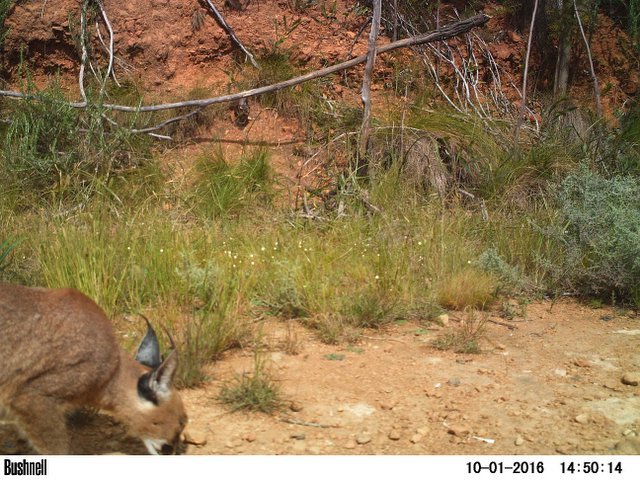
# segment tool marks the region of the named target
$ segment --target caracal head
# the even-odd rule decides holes
[[[172,341],[172,350],[164,361],[161,360],[159,345],[156,335],[148,321],[148,330],[139,347],[135,359],[143,366],[142,374],[138,377],[135,392],[134,411],[129,412],[129,432],[142,440],[150,454],[172,454],[179,452],[180,436],[187,423],[187,416],[180,395],[171,385],[178,366],[178,356]]]

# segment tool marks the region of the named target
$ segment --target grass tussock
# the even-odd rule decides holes
[[[223,385],[218,396],[219,401],[229,406],[233,411],[242,410],[255,411],[265,413],[271,413],[283,407],[282,395],[278,384],[274,379],[268,370],[263,356],[256,351],[253,371],[238,375],[232,380]]]
[[[495,300],[496,286],[496,279],[490,274],[471,268],[467,268],[447,276],[440,281],[436,288],[436,298],[438,303],[442,306],[449,309],[462,310],[467,307],[483,309],[487,307]]]

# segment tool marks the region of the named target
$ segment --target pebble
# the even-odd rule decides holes
[[[422,440],[423,436],[421,434],[417,433],[411,437],[410,441],[414,444],[418,443]]]
[[[430,432],[428,427],[422,427],[417,429],[416,428],[416,433],[423,436]]]
[[[469,433],[469,429],[461,426],[449,426],[447,432],[448,434],[460,437],[466,436]]]
[[[298,412],[302,411],[304,407],[303,406],[301,403],[294,401],[292,401],[290,405],[290,410],[294,412]]]
[[[518,435],[515,440],[514,443],[515,446],[520,446],[524,444],[524,440],[522,436]]]
[[[584,368],[588,368],[591,367],[591,362],[587,360],[582,358],[579,358],[574,360],[574,365],[580,367]]]
[[[198,446],[202,446],[206,445],[207,441],[205,434],[200,432],[194,431],[185,431],[183,434],[183,439],[184,443],[193,445]]]
[[[297,440],[305,440],[306,438],[306,437],[305,433],[294,433],[290,435],[290,438]]]
[[[384,401],[380,403],[380,408],[383,410],[393,410],[393,409],[395,406],[395,402]]]
[[[555,375],[563,377],[567,375],[567,373],[566,369],[562,369],[558,368],[559,369],[555,369],[554,372]]]
[[[371,435],[364,433],[357,436],[356,439],[357,444],[362,445],[364,445],[372,441]]]
[[[257,438],[255,433],[252,432],[247,434],[242,438],[246,441],[250,443],[254,442],[256,439]]]
[[[394,429],[388,434],[388,438],[391,440],[396,441],[400,439],[401,437],[400,433],[398,430]]]
[[[623,384],[631,386],[638,386],[640,383],[640,373],[632,372],[627,372],[622,376],[621,380]]]
[[[587,414],[583,413],[576,416],[574,420],[578,423],[583,425],[588,423],[589,421],[589,417]]]
[[[503,344],[499,342],[495,344],[495,348],[503,351],[507,349],[506,345]]]
[[[357,444],[356,443],[353,439],[349,439],[345,445],[345,448],[349,449],[353,449],[356,448]]]
[[[436,316],[436,321],[442,325],[442,326],[447,327],[449,324],[449,315],[447,314],[442,314],[437,317]]]
[[[456,387],[460,385],[461,383],[460,379],[456,378],[452,378],[447,381],[447,383],[448,385]]]

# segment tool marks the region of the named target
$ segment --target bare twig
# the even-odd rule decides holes
[[[215,104],[226,103],[277,91],[344,70],[365,62],[367,58],[366,54],[344,62],[281,82],[271,85],[216,97],[178,102],[135,107],[131,106],[111,104],[103,104],[104,109],[134,113],[141,112],[154,112],[186,107],[205,107]],[[465,20],[454,23],[423,35],[407,38],[382,46],[378,47],[378,53],[383,53],[397,49],[448,39],[465,33],[476,27],[484,25],[489,19],[487,15],[479,14]],[[37,99],[37,95],[5,90],[0,90],[0,96],[17,99]],[[87,108],[87,101],[81,102],[68,102],[67,104],[74,108]]]
[[[512,330],[519,328],[515,325],[500,321],[492,319],[488,319],[489,322],[502,326],[503,326],[511,330]]]
[[[522,87],[521,104],[515,129],[514,138],[514,143],[518,145],[519,134],[524,118],[526,107],[527,80],[530,55],[534,29],[538,5],[538,0],[535,0],[530,26],[526,53]]]
[[[363,106],[363,118],[360,133],[358,163],[356,172],[357,174],[366,176],[368,169],[368,157],[371,120],[371,90],[372,76],[377,50],[376,45],[379,33],[381,13],[381,0],[374,0],[373,5],[373,12],[368,47],[367,60],[364,73],[361,95]]]
[[[100,10],[101,14],[106,26],[109,33],[109,45],[108,49],[109,59],[107,69],[101,89],[101,93],[103,92],[106,85],[106,80],[111,74],[115,81],[115,74],[113,70],[114,58],[114,42],[115,44],[114,32],[106,12],[103,5],[102,0],[95,0],[97,5]]]
[[[78,79],[80,94],[83,101],[85,104],[87,102],[87,98],[84,86],[84,75],[88,56],[86,44],[86,14],[87,2],[86,0],[82,2],[81,13],[81,20],[80,18],[81,26],[80,40],[81,46],[81,62]]]
[[[600,95],[599,83],[596,75],[592,56],[590,46],[583,27],[579,12],[577,6],[576,0],[573,0],[573,3],[575,14],[584,43],[586,49],[590,67],[590,72],[593,80],[594,90],[594,97],[595,99],[597,116],[600,117],[602,116],[602,108],[601,104]]]
[[[246,48],[239,39],[235,33],[232,27],[227,23],[225,19],[221,13],[216,7],[211,0],[205,0],[210,10],[214,16],[217,22],[220,26],[229,36],[233,44],[234,44],[243,52],[254,67],[259,68],[259,66],[252,54]]]
[[[308,422],[296,419],[289,417],[281,416],[280,420],[286,423],[303,426],[313,427],[320,428],[339,428],[335,425],[323,424],[315,422]]]

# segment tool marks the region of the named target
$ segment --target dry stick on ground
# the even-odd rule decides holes
[[[215,6],[211,0],[206,0],[206,3],[216,19],[217,22],[225,31],[229,36],[231,40],[247,57],[251,63],[254,67],[259,68],[258,64],[253,56],[240,41],[236,35],[232,27],[228,24],[223,16],[220,12]]]
[[[517,147],[519,136],[519,132],[523,122],[526,106],[526,100],[527,82],[529,61],[530,57],[533,34],[538,6],[538,0],[535,0],[531,21],[525,59],[525,64],[523,77],[522,94],[522,101],[519,112],[514,134],[514,142]]]
[[[597,116],[600,118],[602,115],[602,109],[600,97],[600,93],[599,84],[595,71],[591,51],[588,40],[584,31],[582,23],[579,12],[577,7],[576,0],[573,0],[573,3],[575,14],[579,27],[586,49],[590,67],[590,72],[593,80],[594,90],[594,95],[595,99]]]
[[[370,34],[369,38],[367,58],[363,79],[361,95],[363,106],[363,118],[360,132],[359,147],[356,174],[365,177],[368,173],[368,164],[369,146],[371,122],[371,90],[372,76],[377,50],[377,41],[380,27],[381,11],[381,0],[374,0]]]
[[[132,113],[145,112],[155,112],[186,107],[205,107],[215,104],[226,103],[256,96],[284,89],[337,72],[350,68],[366,61],[367,56],[363,55],[353,59],[297,77],[268,86],[248,90],[241,92],[210,98],[136,107],[123,105],[107,104],[102,105],[105,109]],[[404,48],[426,43],[445,40],[466,33],[476,27],[484,25],[491,18],[483,14],[479,14],[465,20],[454,23],[423,35],[408,38],[379,47],[377,53],[383,53],[400,48]],[[11,91],[0,90],[0,96],[18,99],[27,99],[38,100],[37,95]],[[67,104],[74,108],[87,108],[87,102],[68,102]]]

